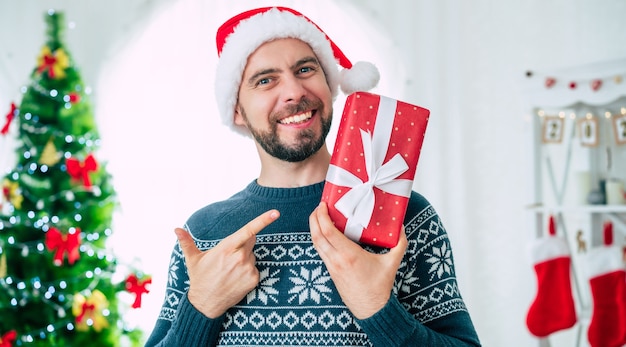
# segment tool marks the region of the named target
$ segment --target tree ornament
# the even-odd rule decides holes
[[[536,240],[532,246],[532,256],[537,279],[538,290],[535,298],[529,309],[526,321],[529,332],[538,337],[545,337],[555,332],[572,327],[577,321],[570,277],[570,268],[571,260],[569,248],[566,240],[556,236],[556,230],[554,218],[551,214],[549,218],[549,235]]]
[[[5,178],[3,181],[2,191],[4,199],[9,202],[17,209],[21,209],[21,205],[23,201],[23,197],[20,189],[18,181],[12,181]]]
[[[80,229],[74,228],[64,236],[57,228],[51,227],[46,234],[45,240],[45,244],[49,251],[55,251],[54,259],[54,264],[58,266],[62,265],[65,253],[67,253],[68,262],[72,265],[78,260],[80,256],[79,252],[80,240]]]
[[[37,61],[38,61],[37,73],[42,73],[47,71],[49,78],[54,79],[61,79],[66,77],[65,70],[70,66],[69,62],[69,58],[63,49],[64,48],[58,48],[52,53],[50,47],[44,46],[41,51]]]
[[[127,291],[135,295],[135,299],[132,305],[133,308],[140,308],[142,301],[142,295],[149,292],[149,287],[152,282],[151,276],[149,276],[141,281],[135,274],[132,274],[127,277],[125,286]]]
[[[87,331],[91,325],[95,331],[99,332],[104,328],[108,327],[108,320],[103,316],[103,311],[108,308],[108,301],[105,295],[100,290],[94,290],[88,298],[79,293],[75,294],[72,306],[72,312],[75,317],[76,325],[76,329],[80,331]]]
[[[11,103],[10,110],[5,116],[6,120],[4,125],[0,131],[0,134],[5,135],[7,134],[12,121],[15,117],[18,112],[18,110],[16,107],[15,103]]]
[[[91,181],[89,175],[89,173],[97,170],[98,165],[93,155],[89,154],[82,163],[77,159],[73,158],[69,158],[66,160],[67,170],[69,174],[73,179],[78,180],[82,179],[83,185],[87,187],[91,187]]]
[[[620,248],[613,244],[613,228],[611,222],[605,222],[604,227],[604,245],[591,250],[588,254],[587,259],[588,274],[593,302],[593,308],[590,325],[587,332],[588,341],[592,347],[615,346],[621,346],[626,345],[626,268],[623,262]]]
[[[68,95],[69,101],[70,103],[74,104],[79,102],[80,100],[80,94],[73,92]]]
[[[61,157],[57,150],[57,149],[52,138],[50,138],[44,147],[38,163],[50,166],[54,166],[59,162]]]
[[[6,253],[3,252],[0,256],[0,278],[5,278],[7,275],[7,266]]]
[[[0,347],[12,347],[17,338],[17,333],[15,330],[11,330],[1,336],[0,339]]]

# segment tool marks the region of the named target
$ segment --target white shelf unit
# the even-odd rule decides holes
[[[570,333],[575,335],[576,346],[588,346],[587,331],[592,311],[592,300],[585,267],[585,250],[603,245],[603,223],[610,220],[613,224],[614,243],[626,248],[626,204],[588,203],[587,198],[591,190],[599,190],[601,180],[618,180],[626,184],[626,145],[618,141],[615,122],[615,116],[619,119],[626,113],[626,58],[583,66],[543,72],[533,72],[525,81],[525,94],[532,119],[532,142],[533,150],[531,174],[533,178],[533,200],[528,208],[533,219],[533,237],[539,237],[547,234],[548,216],[553,215],[556,220],[558,235],[566,238],[572,253],[572,278],[578,321]],[[587,134],[581,121],[593,119],[593,132]],[[551,337],[538,340],[538,346],[551,347]],[[545,127],[553,121],[560,125],[551,131]],[[594,90],[591,85],[601,82],[601,87]]]

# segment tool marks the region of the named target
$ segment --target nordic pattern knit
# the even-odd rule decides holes
[[[258,233],[254,251],[260,276],[259,284],[238,304],[216,319],[207,318],[193,307],[187,299],[189,280],[180,246],[176,244],[171,257],[165,299],[155,327],[145,346],[394,346],[479,346],[479,341],[457,285],[451,249],[447,234],[436,212],[424,197],[413,191],[410,199],[404,224],[409,242],[407,251],[398,271],[392,295],[385,307],[373,316],[363,320],[356,319],[343,303],[324,264],[312,244],[308,224],[309,215],[320,202],[324,182],[300,188],[270,188],[259,186],[255,181],[227,200],[204,207],[191,216],[186,225],[200,250],[207,250],[260,214],[274,207],[280,211],[280,218]],[[386,251],[367,246],[368,251],[377,252]]]

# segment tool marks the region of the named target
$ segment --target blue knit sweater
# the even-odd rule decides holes
[[[165,300],[155,327],[145,346],[423,346],[479,346],[479,340],[457,285],[451,249],[447,234],[436,212],[424,197],[413,191],[410,199],[404,224],[409,242],[407,251],[398,271],[392,295],[385,307],[373,316],[363,320],[356,319],[343,303],[324,264],[318,255],[311,241],[308,224],[309,215],[320,202],[324,182],[300,188],[267,188],[252,182],[243,190],[227,200],[209,205],[194,213],[186,224],[200,250],[207,250],[257,216],[273,207],[280,211],[280,218],[259,233],[254,251],[260,275],[259,284],[243,300],[217,319],[208,318],[195,309],[187,299],[189,280],[180,246],[176,244],[171,256]],[[382,252],[386,250],[367,247],[371,252]]]

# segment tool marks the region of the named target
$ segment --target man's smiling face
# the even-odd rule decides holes
[[[297,39],[288,38],[270,41],[263,44],[249,57],[242,77],[234,119],[235,124],[246,126],[259,144],[268,154],[279,159],[291,162],[298,162],[307,158],[319,150],[323,145],[330,129],[332,120],[332,95],[322,68],[309,45]]]

